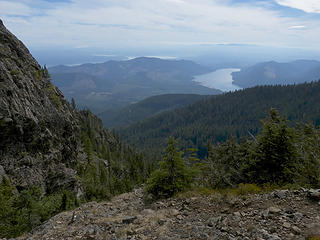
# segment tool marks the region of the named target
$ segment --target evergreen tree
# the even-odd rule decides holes
[[[263,183],[269,182],[274,183],[293,183],[295,180],[295,174],[297,158],[297,153],[295,145],[296,137],[294,129],[289,127],[285,118],[281,118],[275,109],[271,109],[270,114],[266,121],[263,121],[263,129],[261,134],[257,138],[258,142],[255,148],[249,168],[248,174],[250,182]]]
[[[179,151],[177,147],[177,143],[172,136],[168,141],[168,145],[165,155],[159,164],[160,168],[152,173],[150,177],[147,182],[147,192],[151,193],[154,197],[158,198],[165,197],[171,197],[176,193],[184,190],[188,188],[192,182],[194,177],[192,170],[186,166],[182,157],[182,152]]]
[[[298,159],[297,168],[300,171],[296,171],[297,179],[304,185],[308,185],[312,187],[318,188],[320,185],[320,129],[315,129],[313,125],[307,124],[300,124],[300,125],[297,131],[298,143],[297,142],[298,155]]]
[[[71,99],[71,104],[72,110],[75,110],[76,108],[76,104],[74,98]]]
[[[210,144],[208,147],[208,152],[207,157],[205,161],[207,167],[204,170],[203,174],[205,178],[206,184],[213,188],[224,187],[229,187],[241,182],[242,178],[241,174],[242,154],[244,152],[240,144],[238,144],[235,138],[232,138],[226,142],[213,147]]]

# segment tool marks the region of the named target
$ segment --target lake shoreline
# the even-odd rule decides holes
[[[219,69],[215,71],[205,74],[194,76],[194,77],[193,81],[198,83],[203,86],[214,89],[216,89],[220,90],[224,92],[233,91],[242,89],[242,87],[240,87],[234,84],[233,83],[232,73],[235,72],[241,71],[241,69],[235,68],[222,68],[224,69]]]

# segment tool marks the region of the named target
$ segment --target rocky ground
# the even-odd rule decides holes
[[[236,197],[219,195],[201,196],[192,197],[188,196],[163,200],[148,204],[143,199],[142,189],[138,189],[133,192],[120,195],[107,202],[98,203],[94,202],[88,203],[72,211],[60,213],[27,235],[18,239],[108,239],[116,240],[127,239],[145,240],[150,239],[232,239],[268,239],[272,240],[283,239],[311,239],[311,237],[320,236],[320,190],[299,190],[294,191],[282,190],[266,194],[258,194]]]

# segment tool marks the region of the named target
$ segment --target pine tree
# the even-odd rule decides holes
[[[71,104],[72,110],[76,110],[76,104],[74,98],[71,99]]]
[[[275,109],[271,109],[270,114],[266,121],[263,122],[263,129],[261,134],[257,138],[258,142],[253,154],[253,162],[252,162],[248,173],[252,182],[261,183],[271,182],[276,183],[290,183],[294,182],[297,158],[297,154],[295,144],[295,138],[296,138],[294,129],[289,127],[285,118],[281,118]]]
[[[193,171],[185,165],[184,161],[182,157],[182,152],[179,151],[177,147],[177,143],[172,136],[168,141],[168,145],[165,156],[163,158],[159,163],[160,168],[152,173],[150,177],[147,182],[147,192],[151,193],[154,197],[159,198],[165,197],[164,198],[173,196],[176,193],[184,190],[189,187],[193,180]]]

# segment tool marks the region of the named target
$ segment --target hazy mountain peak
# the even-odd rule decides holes
[[[232,73],[233,79],[235,84],[244,87],[250,87],[258,85],[290,84],[295,84],[299,83],[315,81],[320,79],[320,62],[313,60],[300,59],[294,61],[285,63],[281,63],[274,61],[263,62],[243,69],[239,72]]]

